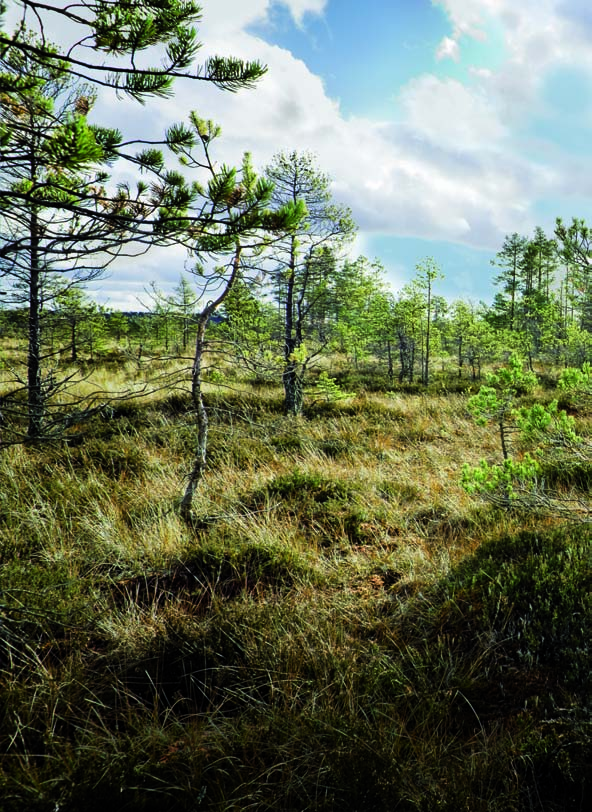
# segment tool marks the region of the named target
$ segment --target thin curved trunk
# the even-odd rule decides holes
[[[202,386],[202,366],[205,347],[205,335],[209,315],[202,314],[198,322],[194,361],[192,371],[192,400],[196,414],[197,432],[197,443],[195,456],[180,508],[181,517],[186,521],[190,521],[193,498],[198,485],[203,477],[206,468],[207,454],[208,428],[209,424],[207,412],[203,401]]]
[[[180,507],[180,515],[183,520],[190,523],[192,519],[192,508],[194,496],[198,486],[204,475],[207,463],[207,451],[209,420],[206,407],[203,400],[202,383],[202,372],[204,355],[206,347],[206,333],[208,324],[211,317],[229,294],[238,276],[240,267],[241,247],[238,243],[232,263],[232,272],[224,289],[218,298],[206,306],[198,318],[194,357],[192,369],[191,388],[192,402],[195,410],[197,430],[197,441],[194,459]]]

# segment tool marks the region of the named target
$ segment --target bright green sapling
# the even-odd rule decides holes
[[[485,384],[468,403],[468,408],[479,425],[495,424],[498,429],[502,458],[501,465],[483,460],[475,467],[464,464],[461,481],[466,492],[479,494],[499,506],[548,507],[555,502],[555,496],[547,493],[545,473],[552,468],[568,464],[576,458],[582,459],[589,445],[576,433],[574,419],[558,407],[557,399],[548,404],[536,403],[528,407],[518,405],[519,395],[532,392],[537,382],[536,375],[525,368],[517,354],[513,353],[508,360],[507,366],[488,376]],[[511,447],[510,439],[513,434],[518,438],[516,450]],[[571,370],[565,372],[565,380],[576,380]]]

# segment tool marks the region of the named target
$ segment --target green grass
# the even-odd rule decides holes
[[[212,387],[206,395],[211,416],[209,470],[195,500],[196,520],[191,528],[179,521],[177,509],[194,442],[193,416],[183,392],[118,403],[60,448],[7,448],[0,459],[0,789],[2,812],[104,810],[182,811],[279,810],[514,812],[588,809],[591,803],[592,721],[589,709],[592,617],[590,531],[539,516],[500,511],[474,502],[459,486],[461,464],[497,454],[495,432],[471,423],[464,392],[366,394],[346,403],[312,405],[298,421],[283,417],[279,392],[242,386],[236,391]],[[588,471],[583,468],[556,482],[586,498]]]

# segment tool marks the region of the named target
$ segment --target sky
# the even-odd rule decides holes
[[[177,83],[175,99],[150,101],[145,107],[111,96],[100,99],[95,112],[102,123],[114,123],[137,133],[160,133],[173,121],[186,119],[191,109],[221,125],[223,134],[214,151],[219,161],[237,163],[245,151],[251,151],[255,167],[262,169],[279,150],[311,151],[320,170],[331,176],[334,200],[351,208],[359,229],[353,252],[380,260],[395,291],[413,277],[416,264],[426,257],[434,257],[445,273],[438,292],[451,299],[492,300],[495,270],[490,263],[509,233],[531,234],[538,224],[552,235],[556,216],[592,219],[592,47],[592,2],[586,0],[334,0],[203,0],[200,60],[214,53],[261,60],[269,70],[254,90],[226,93],[201,83]],[[137,309],[138,298],[151,279],[165,287],[178,280],[185,261],[183,253],[170,248],[119,267],[96,294],[116,308]]]

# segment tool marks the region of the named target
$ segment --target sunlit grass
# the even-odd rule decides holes
[[[6,810],[229,810],[233,809],[330,810],[530,810],[533,796],[550,798],[538,809],[583,808],[592,738],[585,703],[589,613],[585,597],[578,603],[578,625],[568,628],[537,595],[552,588],[566,618],[573,614],[589,573],[583,531],[555,535],[555,520],[493,509],[474,500],[460,486],[461,466],[499,455],[495,431],[473,425],[464,394],[372,393],[335,405],[309,402],[300,420],[283,416],[280,391],[229,380],[207,383],[206,400],[210,416],[209,468],[194,501],[195,524],[190,528],[178,518],[178,505],[196,441],[194,419],[180,366],[169,370],[175,383],[126,400],[124,393],[147,382],[149,370],[129,359],[122,368],[92,370],[76,391],[122,395],[110,409],[72,431],[63,447],[5,449],[0,460],[0,628],[0,690],[6,710],[0,726],[0,792]],[[547,663],[539,638],[548,619],[563,660]],[[563,560],[564,582],[552,574]],[[533,539],[516,540],[526,527]]]

